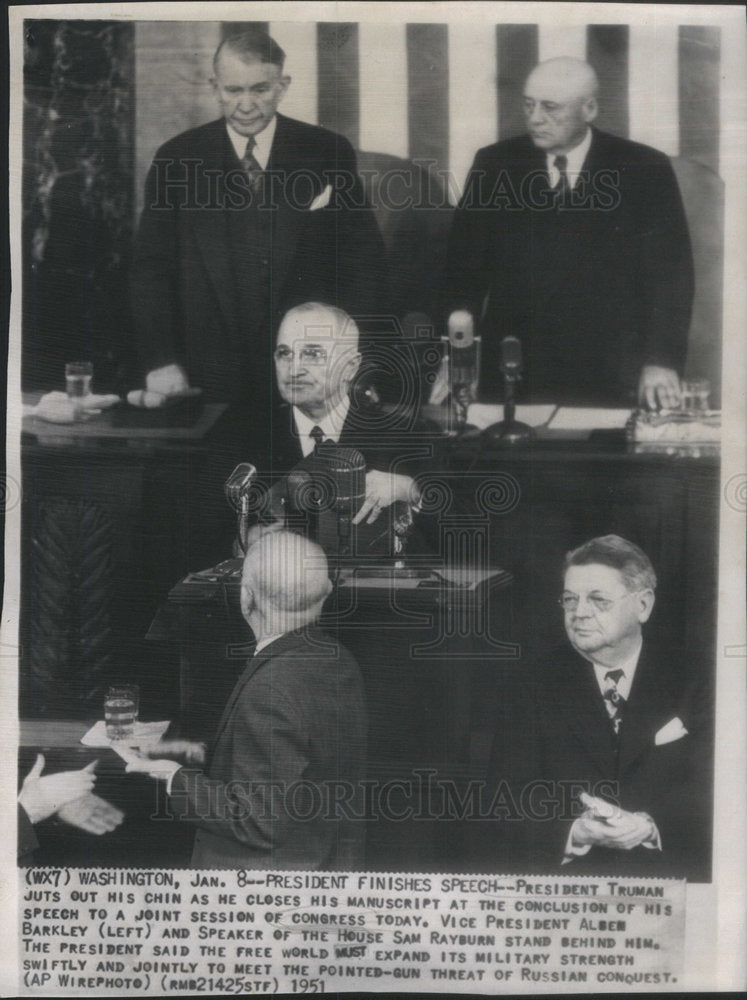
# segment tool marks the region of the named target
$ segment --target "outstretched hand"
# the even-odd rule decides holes
[[[45,766],[45,757],[39,753],[32,768],[23,782],[17,799],[34,825],[57,812],[67,803],[71,802],[91,792],[96,780],[94,771],[98,761],[94,760],[81,770],[59,772],[51,775],[41,776]]]
[[[96,835],[100,835],[110,832],[120,825],[124,818],[124,813],[110,803],[91,792],[79,798],[67,803],[58,810],[57,817],[68,824]]]

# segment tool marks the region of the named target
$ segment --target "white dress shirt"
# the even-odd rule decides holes
[[[582,141],[570,151],[564,154],[567,159],[567,165],[566,172],[570,188],[574,189],[591,144],[592,136],[591,128],[587,128],[586,134]],[[546,153],[547,168],[551,187],[556,187],[560,179],[560,173],[554,162],[557,154]]]
[[[273,141],[276,129],[277,120],[274,115],[269,124],[260,132],[253,137],[256,144],[252,153],[262,169],[265,170],[269,161]],[[238,159],[242,160],[246,151],[248,138],[239,134],[230,124],[226,122],[228,134]]]
[[[297,407],[293,406],[293,415],[295,427],[304,457],[308,456],[313,451],[316,442],[310,435],[311,430],[317,426],[321,428],[325,440],[330,439],[338,443],[347,417],[350,405],[350,398],[346,395],[338,404],[329,410],[321,420],[312,420]]]
[[[629,697],[642,646],[642,639],[638,640],[637,646],[631,656],[623,662],[619,663],[614,667],[607,666],[593,662],[595,675],[600,692],[603,696],[610,685],[605,676],[612,670],[622,669],[623,673],[616,685],[619,694],[627,701]]]

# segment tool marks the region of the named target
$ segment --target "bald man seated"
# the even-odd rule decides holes
[[[678,405],[693,299],[693,269],[689,234],[677,183],[668,157],[653,148],[600,131],[593,124],[598,112],[598,81],[592,66],[565,56],[540,63],[529,75],[522,94],[527,133],[478,150],[453,222],[448,252],[444,312],[448,327],[473,326],[482,336],[481,399],[501,398],[503,380],[500,369],[500,340],[509,334],[520,338],[524,353],[524,378],[519,401],[670,407]]]
[[[173,815],[197,825],[191,865],[200,868],[309,869],[349,870],[362,866],[364,833],[359,800],[365,771],[367,722],[361,674],[351,654],[315,624],[331,588],[325,554],[314,542],[284,530],[255,528],[244,560],[240,608],[258,643],[226,704],[207,761],[203,745],[185,742],[164,742],[145,757],[130,760],[127,770],[147,773],[166,784]]]

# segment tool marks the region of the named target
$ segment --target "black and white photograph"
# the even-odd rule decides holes
[[[745,534],[744,11],[737,6],[510,3],[273,3],[21,5],[10,8],[10,191],[12,291],[9,346],[2,683],[7,727],[3,875],[17,923],[4,943],[2,995],[86,996],[348,991],[515,994],[738,989],[744,985]]]

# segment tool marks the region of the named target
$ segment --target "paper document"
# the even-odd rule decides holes
[[[631,414],[631,409],[560,407],[553,416],[548,425],[548,429],[553,430],[576,431],[590,431],[600,429],[606,430],[613,429],[623,429]]]
[[[142,746],[152,745],[158,742],[167,730],[170,724],[169,720],[146,723],[135,723],[133,736],[120,740],[112,740],[106,735],[105,720],[99,720],[92,728],[87,731],[80,741],[84,745],[90,747],[109,747],[116,749],[123,746]]]

